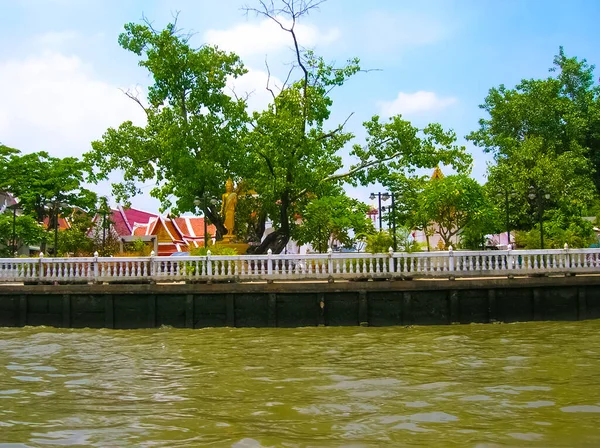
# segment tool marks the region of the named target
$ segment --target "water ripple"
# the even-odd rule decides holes
[[[600,410],[600,321],[570,323],[542,323],[394,328],[212,329],[190,331],[169,328],[129,331],[95,330],[62,330],[46,328],[0,329],[0,448],[52,446],[186,447],[191,446],[257,447],[323,447],[434,446],[462,447],[529,446],[600,446],[600,431],[597,421]]]

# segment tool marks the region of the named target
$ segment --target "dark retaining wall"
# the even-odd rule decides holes
[[[600,318],[600,276],[504,279],[385,281],[321,283],[255,283],[143,285],[46,285],[27,286],[0,285],[0,326],[45,325],[59,327],[152,328],[164,325],[187,328],[230,326],[241,327],[285,327],[331,325],[367,325],[376,326],[529,321],[538,320],[579,320]]]

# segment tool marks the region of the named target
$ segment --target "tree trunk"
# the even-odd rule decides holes
[[[286,189],[282,195],[281,199],[280,212],[281,227],[267,236],[261,244],[252,251],[252,253],[259,254],[266,254],[270,248],[273,254],[280,254],[285,248],[290,239],[290,228],[288,218],[289,197],[289,193]]]
[[[228,230],[224,226],[223,221],[221,217],[215,209],[210,207],[204,210],[205,214],[205,218],[208,218],[209,223],[215,225],[216,229],[216,240],[222,239],[222,236],[226,234]]]
[[[285,233],[282,229],[278,229],[272,233],[267,236],[264,240],[257,248],[249,248],[248,253],[259,254],[266,254],[270,248],[274,254],[278,254],[282,252],[286,246],[290,239],[290,235]]]

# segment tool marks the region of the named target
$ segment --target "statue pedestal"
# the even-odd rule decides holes
[[[225,235],[222,240],[215,243],[215,246],[229,248],[234,249],[238,255],[244,255],[249,247],[249,244],[232,242],[234,235]]]

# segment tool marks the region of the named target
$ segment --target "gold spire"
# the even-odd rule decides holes
[[[444,178],[444,175],[441,170],[438,164],[434,170],[432,176],[431,175],[431,180]]]

